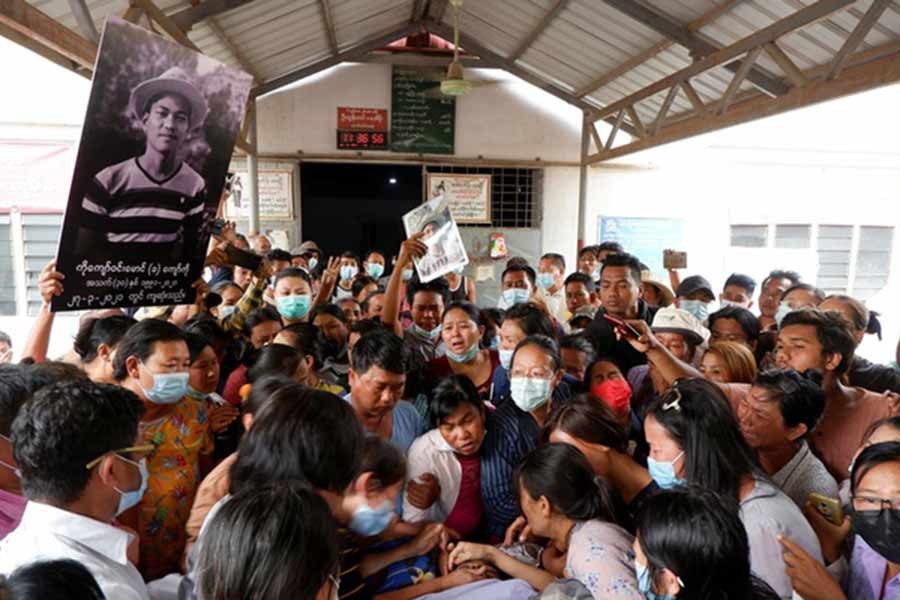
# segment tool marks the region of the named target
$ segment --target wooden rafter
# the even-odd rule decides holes
[[[595,121],[586,123],[591,137],[599,153],[605,149],[605,145],[602,140],[596,127]]]
[[[741,63],[739,68],[730,82],[717,107],[717,113],[721,115],[726,111],[729,104],[732,100],[749,73],[762,51],[762,46],[751,49]]]
[[[635,131],[638,138],[642,138],[646,137],[646,131],[644,126],[639,116],[633,106],[630,106],[625,109],[628,115],[630,121]]]
[[[828,79],[835,79],[839,76],[845,65],[847,60],[856,50],[869,32],[893,0],[875,0],[859,22],[833,59],[831,70],[828,75]]]
[[[335,27],[330,2],[329,0],[319,0],[318,4],[323,24],[329,44],[332,55],[337,55],[339,51],[338,46]]]
[[[595,113],[596,118],[600,118],[615,114],[621,109],[650,97],[682,81],[706,72],[724,63],[733,61],[755,48],[776,40],[786,34],[825,17],[851,4],[855,0],[818,0],[818,1],[708,56],[695,62],[687,67],[648,86],[637,92],[608,105]]]
[[[605,73],[574,93],[576,97],[583,97],[605,86],[614,80],[661,53],[675,44],[673,40],[666,38],[625,61],[613,69]],[[728,12],[738,4],[748,0],[725,0],[708,12],[685,26],[688,31],[695,32]]]
[[[769,56],[779,67],[792,82],[796,86],[802,87],[808,84],[809,80],[777,43],[773,41],[763,46],[764,49]]]
[[[615,123],[609,135],[605,146],[605,150],[610,150],[613,146],[616,136],[623,123],[625,115],[625,108],[618,113]]]
[[[639,0],[604,0],[602,1],[646,26],[671,39],[688,49],[694,58],[701,58],[717,52],[720,48],[700,35],[689,30],[670,16]],[[763,91],[774,96],[785,94],[790,87],[760,67],[755,67],[748,72],[746,79]],[[738,60],[724,65],[724,68],[736,73],[741,66]]]
[[[536,27],[530,31],[528,35],[524,38],[508,57],[513,63],[520,58],[545,30],[550,26],[560,13],[566,6],[569,0],[557,0],[554,4],[544,16]]]
[[[208,18],[213,17],[247,4],[254,0],[205,0],[197,4],[172,14],[170,18],[182,31],[189,31],[196,24]]]
[[[652,134],[653,136],[657,135],[663,124],[674,100],[677,95],[680,86],[680,82],[676,82],[670,88],[660,108],[656,119],[653,125]]]
[[[35,42],[72,61],[82,68],[92,71],[98,46],[47,15],[23,0],[0,0],[0,23]]]
[[[612,159],[650,148],[743,123],[801,108],[818,103],[900,82],[900,43],[894,42],[851,59],[839,78],[835,80],[824,78],[826,72],[820,67],[806,71],[806,75],[811,81],[806,87],[792,89],[786,96],[774,98],[755,92],[743,99],[737,98],[724,114],[689,116],[662,129],[657,136],[643,138],[607,151],[599,152],[588,157],[588,164]],[[893,50],[889,55],[884,53]]]
[[[701,111],[706,107],[702,99],[691,83],[687,80],[680,81],[680,84],[682,89],[696,111]]]
[[[32,51],[57,65],[89,79],[91,76],[91,70],[82,66],[67,56],[41,43],[17,30],[12,28],[1,22],[0,23],[0,35],[15,43]]]
[[[146,15],[147,15],[156,23],[175,41],[197,52],[203,53],[178,25],[150,0],[131,0],[136,4],[141,7]]]

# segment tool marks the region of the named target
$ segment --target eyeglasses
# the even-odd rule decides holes
[[[95,466],[105,457],[110,454],[122,454],[132,452],[149,452],[155,449],[155,445],[149,444],[151,445],[143,445],[127,447],[109,451],[88,463],[85,467],[89,470]]]
[[[857,510],[883,510],[886,508],[890,510],[900,510],[900,498],[887,499],[870,496],[853,496],[854,507],[858,506]]]

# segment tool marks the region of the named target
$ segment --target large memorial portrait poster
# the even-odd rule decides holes
[[[194,296],[192,285],[200,276],[213,222],[252,83],[251,76],[123,20],[110,17],[103,31],[57,254],[57,270],[65,275],[63,294],[53,299],[52,310],[57,311],[192,303]]]

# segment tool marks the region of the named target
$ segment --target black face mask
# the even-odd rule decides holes
[[[892,563],[900,563],[900,509],[892,509],[884,508],[879,511],[851,511],[851,522],[854,530],[872,549]]]

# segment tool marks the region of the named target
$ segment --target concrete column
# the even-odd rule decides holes
[[[590,138],[589,129],[592,125],[585,116],[582,122],[581,151],[581,163],[579,177],[579,194],[577,228],[577,252],[585,245],[585,221],[587,213],[588,185],[588,170],[587,159],[590,147]]]
[[[257,154],[248,154],[247,159],[248,173],[247,194],[250,201],[249,214],[249,234],[256,235],[260,233],[259,228],[259,196],[258,173],[258,146],[257,149]],[[258,143],[256,109],[256,103],[255,99],[251,99],[252,104],[250,108],[248,116],[249,120],[249,125],[247,129],[248,142],[255,147]]]

